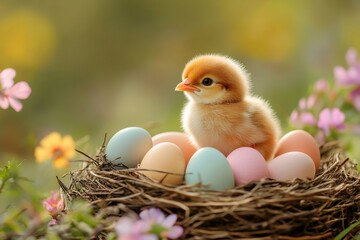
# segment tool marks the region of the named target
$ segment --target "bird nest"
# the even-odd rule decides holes
[[[197,185],[168,186],[151,180],[142,174],[143,169],[129,168],[116,166],[107,160],[103,145],[95,157],[86,156],[84,167],[68,174],[70,178],[70,183],[67,187],[59,180],[63,195],[67,204],[77,198],[85,199],[94,206],[95,211],[106,211],[105,218],[110,219],[109,224],[114,222],[120,217],[131,212],[139,213],[143,209],[151,207],[157,207],[168,213],[174,213],[178,215],[178,224],[184,227],[183,239],[237,239],[246,238],[269,239],[331,239],[355,221],[359,220],[360,212],[360,177],[356,170],[355,166],[343,153],[338,144],[333,142],[321,146],[322,163],[316,177],[312,180],[303,180],[297,179],[285,182],[269,179],[264,179],[257,181],[225,191],[212,191],[204,190]],[[110,224],[99,231],[105,234]]]

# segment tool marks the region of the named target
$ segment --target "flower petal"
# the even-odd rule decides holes
[[[149,209],[144,209],[146,210],[141,211],[139,215],[141,219],[146,221],[150,219]]]
[[[293,110],[290,116],[290,122],[295,125],[297,125],[299,120],[299,113],[295,110]]]
[[[129,235],[132,231],[133,226],[135,222],[135,220],[129,217],[122,217],[122,219],[121,217],[117,223],[116,222],[115,229],[119,237],[121,237],[123,235]]]
[[[305,109],[307,108],[306,101],[305,97],[304,99],[303,97],[301,100],[300,98],[299,105],[300,109],[304,110]]]
[[[5,109],[7,109],[9,107],[9,103],[8,98],[2,95],[1,94],[0,92],[0,108]]]
[[[332,117],[332,126],[338,128],[342,128],[345,120],[345,116],[343,112],[338,108],[334,108],[331,113]]]
[[[155,222],[160,224],[165,220],[165,216],[164,214],[160,209],[156,208],[151,208],[149,211],[150,216],[151,220]]]
[[[165,228],[169,228],[171,227],[175,224],[177,219],[177,215],[176,214],[172,214],[168,216],[167,216],[165,220],[163,221],[162,226],[167,227]]]
[[[58,220],[54,218],[52,218],[48,224],[48,227],[51,227],[58,224]]]
[[[28,98],[31,93],[31,89],[27,82],[22,81],[17,83],[13,86],[11,88],[7,89],[6,94],[7,92],[8,96],[20,99],[24,99]]]
[[[13,69],[11,68],[7,68],[2,71],[1,70],[0,77],[0,83],[1,83],[3,88],[6,89],[12,87],[14,83],[13,78],[15,77],[16,73],[17,72]]]
[[[75,148],[75,143],[72,137],[68,135],[67,135],[63,137],[61,145],[61,149],[63,149],[64,155],[69,158],[70,158],[74,157],[76,153]]]
[[[53,164],[56,167],[54,168],[62,169],[68,167],[69,163],[67,158],[60,156],[62,157],[58,157],[54,159]]]
[[[166,234],[168,238],[173,239],[174,239],[178,238],[182,236],[184,230],[183,229],[181,226],[174,226],[172,227],[168,230]]]
[[[23,107],[22,103],[18,100],[16,98],[10,97],[8,99],[10,105],[16,112],[20,112]]]
[[[134,240],[157,240],[159,239],[156,235],[152,234],[145,234],[143,235],[137,237],[139,238],[134,238]]]
[[[325,79],[322,79],[318,80],[315,84],[315,91],[318,92],[324,92],[328,91],[329,87],[328,83]]]
[[[352,48],[348,50],[346,54],[346,60],[349,65],[352,66],[357,64],[357,53],[355,49]]]
[[[338,84],[341,85],[351,85],[351,82],[348,76],[348,74],[346,70],[342,67],[338,66],[334,68],[334,74],[336,78]]]
[[[317,123],[316,122],[315,118],[313,114],[309,112],[303,112],[300,117],[301,119],[301,123],[305,124],[306,125],[313,126]]]
[[[318,126],[319,128],[323,129],[326,135],[328,135],[330,131],[331,123],[331,110],[328,108],[326,108],[322,110],[319,115]]]
[[[310,109],[314,107],[317,101],[317,99],[316,95],[313,94],[311,95],[307,98],[307,102],[306,104],[308,109]]]
[[[35,152],[35,158],[36,162],[40,163],[41,162],[48,160],[52,157],[52,153],[48,149],[41,147],[36,147]]]
[[[58,147],[61,143],[61,135],[57,132],[53,132],[51,133],[42,139],[40,143],[43,147],[48,148]]]
[[[360,95],[355,95],[357,96],[352,97],[351,101],[354,106],[357,110],[358,111],[360,111]]]

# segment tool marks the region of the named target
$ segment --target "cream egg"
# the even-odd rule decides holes
[[[319,168],[320,164],[320,158],[321,160],[319,147],[315,140],[308,132],[301,130],[293,130],[295,131],[291,131],[282,137],[279,142],[277,148],[275,152],[275,157],[276,157],[288,152],[292,152],[296,151],[298,152],[302,152],[306,154],[314,161],[316,171]]]
[[[190,159],[197,150],[197,149],[191,142],[188,135],[182,132],[164,132],[166,133],[161,133],[154,136],[152,139],[154,145],[165,142],[170,142],[176,144],[182,151],[184,155],[186,163],[188,163]]]
[[[158,181],[165,184],[178,185],[182,183],[183,181],[185,170],[186,165],[183,153],[180,148],[176,145],[168,142],[163,142],[165,143],[160,143],[154,146],[147,152],[142,161],[139,167],[141,169],[146,169],[146,171],[140,171],[145,175],[155,181]],[[163,173],[157,171],[167,172]]]
[[[269,161],[268,164],[269,173],[271,178],[282,181],[292,180],[297,178],[304,179],[313,179],[315,176],[315,171],[316,173],[314,161],[306,154],[301,152],[287,152]]]

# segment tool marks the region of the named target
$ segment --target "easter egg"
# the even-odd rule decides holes
[[[308,155],[314,162],[316,170],[319,168],[320,164],[320,152],[318,144],[317,144],[315,139],[307,132],[302,130],[293,130],[295,131],[291,131],[282,137],[279,142],[277,148],[275,152],[275,157],[276,157],[285,153],[297,151],[298,152],[302,152]]]
[[[151,135],[144,129],[137,127],[129,127],[119,131],[111,137],[106,147],[106,158],[111,161],[117,164],[122,163],[126,166],[130,168],[135,167],[140,163],[144,156],[150,149],[153,145]]]
[[[145,175],[150,178],[156,181],[160,181],[165,184],[177,185],[182,183],[186,164],[183,153],[180,148],[176,145],[168,142],[163,142],[165,143],[160,143],[154,146],[147,152],[142,161],[139,168],[143,169],[152,170],[156,170],[176,174],[176,175],[157,172],[155,171],[140,171]]]
[[[292,180],[296,178],[306,179],[308,178],[313,179],[315,176],[315,171],[316,173],[314,161],[306,154],[301,152],[287,152],[273,159],[268,162],[268,167],[271,178],[278,180],[284,181],[288,180]]]
[[[227,158],[232,169],[234,176],[236,185],[246,184],[246,183],[263,178],[270,177],[269,173],[266,160],[264,158],[258,151],[252,148],[248,147],[242,147],[237,149],[236,149],[229,154]]]
[[[187,164],[194,153],[195,153],[197,149],[191,142],[188,135],[184,133],[180,132],[164,132],[166,133],[161,133],[157,135],[156,135],[152,138],[154,146],[155,145],[156,145],[163,142],[170,142],[175,144],[181,149],[184,154],[185,160]]]
[[[205,147],[198,150],[191,158],[187,166],[185,176],[185,182],[188,184],[202,183],[206,189],[213,190],[225,190],[234,187],[234,178],[231,167],[226,158],[221,152],[213,148],[209,147]]]

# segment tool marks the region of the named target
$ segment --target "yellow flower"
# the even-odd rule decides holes
[[[67,167],[69,164],[69,159],[75,156],[75,142],[71,136],[67,135],[63,137],[57,132],[52,132],[47,136],[43,138],[40,142],[40,146],[36,147],[35,152],[35,156],[36,162],[40,163],[48,160],[52,160],[54,167],[59,169]]]

